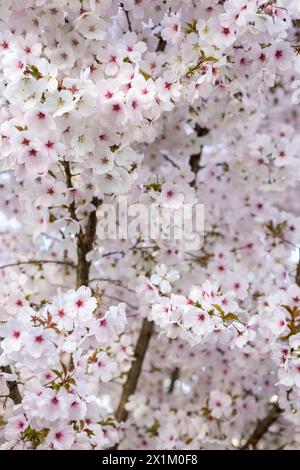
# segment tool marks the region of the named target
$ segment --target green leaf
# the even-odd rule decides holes
[[[220,306],[216,304],[212,304],[212,305],[217,311],[223,315],[224,313],[224,312]]]
[[[59,377],[60,378],[62,378],[63,374],[63,372],[55,369],[51,369],[53,373]]]
[[[117,145],[114,145],[110,146],[110,148],[111,152],[115,153],[119,148],[119,146]]]
[[[140,72],[147,81],[149,78],[151,78],[151,75],[144,71],[145,70],[140,69]]]

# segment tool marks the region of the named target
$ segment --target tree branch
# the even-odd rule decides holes
[[[243,450],[249,449],[251,448],[256,449],[258,443],[261,439],[268,431],[271,426],[277,421],[283,411],[280,408],[277,404],[273,404],[267,415],[261,420],[259,420],[253,432],[246,442],[241,448]]]
[[[120,401],[117,410],[115,414],[116,418],[119,422],[126,421],[128,416],[128,412],[125,408],[126,405],[130,396],[135,393],[138,382],[139,377],[142,369],[142,366],[147,349],[153,332],[154,324],[146,319],[144,319],[142,325],[138,340],[135,349],[134,354],[135,358],[132,364],[128,374],[127,379],[124,385]]]
[[[159,40],[156,50],[156,52],[164,52],[165,49],[167,44],[166,41],[163,40],[161,36],[159,36]]]
[[[170,380],[170,384],[168,388],[168,394],[172,394],[173,390],[174,390],[175,384],[179,377],[180,370],[179,367],[175,367],[172,372],[171,375]]]
[[[196,154],[191,155],[190,158],[189,162],[191,169],[195,175],[195,179],[191,182],[191,186],[194,187],[196,186],[197,176],[200,169],[200,164],[202,153],[203,145],[201,145],[200,148],[199,152]],[[200,127],[197,123],[195,129],[196,133],[198,137],[203,137],[209,133],[209,129]]]
[[[64,160],[61,162],[64,168],[65,173],[66,181],[67,188],[73,188],[72,177],[72,175],[69,162]],[[69,212],[72,219],[77,220],[75,203],[73,200],[69,206]]]
[[[15,404],[19,404],[22,402],[22,398],[16,381],[6,381],[7,386],[9,390],[9,396]],[[7,366],[1,366],[0,368],[2,372],[8,374],[12,374],[12,372],[11,368],[8,364]]]
[[[78,257],[77,268],[77,274],[76,283],[78,288],[82,285],[88,286],[89,282],[89,274],[91,262],[86,260],[86,256],[88,252],[92,250],[95,238],[96,232],[97,221],[96,208],[100,205],[101,201],[96,198],[93,198],[92,203],[96,209],[90,212],[87,223],[84,231],[80,230],[77,236],[77,253]]]
[[[83,285],[87,286],[89,283],[89,274],[91,262],[86,260],[87,253],[92,250],[96,234],[97,218],[96,211],[101,202],[97,197],[92,198],[92,203],[96,209],[90,212],[86,226],[84,230],[80,227],[79,233],[76,234],[77,242],[77,255],[78,259],[76,269],[76,282],[77,288]],[[61,162],[65,171],[66,184],[68,188],[73,188],[72,175],[69,162],[64,160]],[[73,201],[69,206],[70,215],[74,220],[78,221],[75,202]]]
[[[124,12],[127,20],[128,28],[129,31],[132,32],[132,28],[130,19],[129,14],[129,13],[125,8],[124,4],[122,2],[120,5]]]
[[[169,164],[170,162],[172,166],[180,170],[180,166],[169,157],[165,154],[162,154],[163,158],[169,162]]]
[[[69,266],[75,268],[75,264],[74,263],[70,261],[50,260],[29,260],[27,261],[22,261],[8,264],[1,266],[0,265],[0,269],[4,269],[10,267],[14,267],[24,265],[29,265],[50,264],[56,264]]]

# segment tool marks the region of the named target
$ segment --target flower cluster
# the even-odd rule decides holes
[[[152,285],[152,293],[156,298],[151,303],[151,319],[161,328],[166,331],[168,338],[179,338],[184,339],[192,345],[195,345],[205,340],[209,342],[216,341],[226,341],[231,342],[232,347],[235,345],[241,347],[248,341],[253,341],[255,337],[255,331],[251,329],[251,325],[245,325],[240,321],[238,313],[239,309],[238,304],[234,301],[235,294],[231,292],[222,294],[218,286],[207,281],[201,286],[193,286],[187,296],[173,294],[169,297],[159,295]],[[166,285],[171,276],[176,277],[170,272],[166,272],[159,285],[160,291],[163,295],[167,292]],[[152,274],[151,279],[152,283],[156,284],[159,280],[159,274]],[[158,272],[162,271],[162,268],[158,267]]]
[[[25,304],[20,308],[17,316],[9,320],[1,327],[2,347],[3,351],[0,360],[2,365],[15,364],[15,374],[20,382],[24,382],[22,389],[22,400],[9,417],[5,430],[5,436],[9,443],[9,448],[19,449],[26,448],[59,449],[104,449],[118,440],[118,435],[112,426],[113,422],[111,415],[112,409],[108,396],[97,392],[98,384],[107,382],[119,376],[121,360],[116,361],[116,355],[112,347],[113,343],[123,331],[126,325],[125,304],[121,303],[115,307],[110,307],[104,315],[99,315],[96,298],[92,297],[90,288],[82,287],[76,291],[72,290],[65,293],[59,293],[50,304],[45,304],[38,309]],[[7,376],[8,382],[15,379]]]

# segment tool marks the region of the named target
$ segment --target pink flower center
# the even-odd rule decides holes
[[[24,138],[21,143],[23,145],[28,146],[30,142],[28,139]]]
[[[57,405],[59,402],[58,398],[55,396],[54,396],[51,401],[51,402],[53,405]]]
[[[84,305],[84,301],[82,299],[78,299],[76,302],[76,306],[79,308],[83,306]]]
[[[48,149],[52,149],[54,145],[54,143],[50,141],[48,141],[45,145]]]
[[[113,111],[116,112],[120,112],[121,110],[121,108],[119,104],[114,104],[112,107]]]
[[[31,156],[35,157],[37,154],[38,153],[36,149],[31,149],[28,151],[28,155]]]
[[[43,336],[41,335],[39,335],[35,337],[35,341],[36,343],[41,344],[44,340]]]

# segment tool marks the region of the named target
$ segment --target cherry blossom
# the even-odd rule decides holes
[[[169,449],[178,450],[221,449],[299,449],[300,358],[299,161],[300,8],[297,0],[225,0],[134,0],[76,1],[12,0],[1,3],[0,38],[1,107],[0,120],[0,302],[1,308],[0,397],[0,447],[5,450],[37,449],[42,450]],[[204,207],[203,227],[196,226],[190,213],[182,237],[170,237],[170,216],[178,217],[189,206]],[[197,242],[188,246],[190,230]],[[120,196],[125,197],[129,213],[122,205]]]
[[[172,283],[179,279],[179,274],[176,270],[172,270],[168,272],[167,268],[165,265],[161,265],[156,267],[156,272],[151,276],[150,280],[153,284],[159,286],[160,291],[164,294],[170,292]]]

